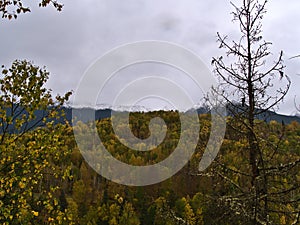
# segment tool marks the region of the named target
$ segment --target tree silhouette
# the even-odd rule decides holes
[[[17,19],[18,15],[24,13],[30,12],[31,11],[30,7],[26,6],[23,5],[24,1],[22,0],[3,0],[1,1],[0,2],[0,13],[2,13],[2,18],[9,19],[9,20],[13,18],[16,19]],[[63,5],[57,1],[55,0],[42,0],[38,3],[39,5],[39,7],[45,7],[49,5],[50,4],[52,4],[57,11],[61,11],[63,7]]]

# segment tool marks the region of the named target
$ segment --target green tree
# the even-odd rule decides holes
[[[122,197],[118,194],[116,194],[113,201],[109,203],[105,203],[101,205],[98,209],[98,214],[102,223],[112,225],[128,225],[126,224],[135,225],[139,225],[140,223],[139,219],[136,214],[135,210],[132,205],[132,204],[128,202]]]
[[[63,118],[63,113],[60,109],[63,104],[67,101],[71,93],[69,92],[62,96],[57,96],[53,99],[50,91],[44,87],[49,75],[47,71],[34,65],[30,62],[24,61],[15,61],[9,69],[3,66],[2,71],[3,78],[0,79],[0,152],[1,159],[0,164],[0,224],[56,224],[64,222],[68,224],[67,220],[66,211],[61,210],[58,198],[61,183],[68,175],[68,167],[67,162],[71,151],[65,146],[69,143],[67,136],[71,134],[72,128],[66,124],[53,124],[57,120]]]

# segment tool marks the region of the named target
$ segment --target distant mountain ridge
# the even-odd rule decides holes
[[[117,112],[117,111],[108,108],[104,109],[97,109],[97,110],[90,108],[87,107],[83,108],[76,108],[78,114],[79,111],[82,122],[86,122],[89,121],[91,117],[89,116],[94,114],[95,112],[95,120],[100,120],[102,119],[111,117],[113,111]],[[292,116],[282,115],[271,111],[267,111],[260,115],[258,118],[266,122],[269,122],[273,120],[278,122],[281,123],[289,124],[294,121],[300,123],[300,117],[295,115],[296,116]],[[38,127],[43,125],[40,123],[35,124],[36,121],[41,118],[46,114],[44,110],[39,110],[35,112],[36,118],[36,120],[31,122],[31,124],[29,124],[29,127],[33,126]],[[72,123],[73,118],[72,116],[72,112],[73,108],[69,107],[61,107],[65,114],[66,118],[66,119],[71,125]],[[198,107],[200,108],[194,109],[191,110],[196,110],[198,114],[205,114],[210,113],[209,109],[202,107]],[[54,121],[55,124],[60,123],[64,123],[64,119],[58,119]],[[9,133],[14,133],[14,130],[12,125],[8,130]],[[2,133],[2,127],[0,127],[0,133]],[[22,115],[23,114],[18,115],[21,117]],[[118,111],[118,112],[122,112],[123,111]],[[125,111],[123,112],[127,112],[129,111]],[[188,113],[189,111],[185,112]]]
[[[266,122],[275,121],[282,123],[289,124],[294,121],[300,123],[300,117],[296,115],[291,116],[287,115],[283,115],[269,110],[264,112],[264,110],[260,109],[255,109],[255,113],[259,115],[256,116],[256,119],[262,120]],[[236,104],[228,106],[227,107],[227,114],[234,117],[235,113],[247,113],[247,107],[249,106],[243,106],[240,104]]]
[[[293,116],[284,115],[271,111],[267,111],[263,113],[256,119],[260,119],[266,121],[264,122],[269,122],[273,120],[282,123],[288,124],[294,121],[300,123],[300,117],[295,115]],[[85,112],[90,113],[91,111],[95,111],[95,120],[100,120],[104,118],[109,118],[114,110],[108,108],[106,109],[97,109],[97,110],[90,108],[84,107],[86,108],[80,108],[78,109],[83,111],[82,112],[83,116]],[[196,110],[198,114],[205,114],[210,113],[210,110],[204,107],[200,107],[192,110]],[[70,123],[72,120],[72,108],[64,108],[65,111],[67,119]],[[227,114],[230,115],[230,114],[231,113]],[[84,120],[84,116],[83,117]]]

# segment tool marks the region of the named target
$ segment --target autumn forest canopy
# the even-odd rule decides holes
[[[290,88],[291,80],[284,72],[283,52],[277,55],[270,52],[270,42],[264,40],[262,33],[262,21],[267,11],[267,0],[240,0],[237,5],[232,4],[233,20],[240,32],[240,38],[235,40],[218,33],[217,38],[220,49],[224,51],[224,55],[213,57],[212,64],[220,85],[211,90],[220,97],[226,106],[228,113],[226,117],[226,130],[219,153],[207,169],[199,172],[199,164],[211,137],[212,125],[212,116],[209,110],[196,114],[199,120],[196,146],[193,155],[184,168],[168,179],[159,183],[145,186],[128,186],[113,182],[97,173],[85,159],[73,134],[84,137],[94,127],[105,148],[114,158],[124,163],[137,166],[153,165],[166,159],[176,148],[182,134],[180,117],[185,116],[192,129],[195,124],[191,120],[188,112],[170,111],[130,112],[129,117],[112,115],[109,109],[104,116],[98,115],[95,121],[71,121],[66,105],[70,99],[72,92],[54,96],[46,86],[50,73],[43,67],[38,66],[29,60],[16,60],[9,66],[2,65],[0,82],[0,223],[7,225],[35,224],[114,225],[148,225],[152,224],[163,225],[185,224],[196,225],[212,224],[225,225],[255,225],[300,224],[300,128],[299,119],[280,117],[272,112],[283,100]],[[164,120],[165,124],[156,124],[151,129],[158,130],[166,129],[166,134],[161,143],[154,138],[152,151],[145,151],[145,146],[142,142],[133,147],[141,151],[133,150],[125,145],[132,137],[127,130],[127,121],[134,137],[143,140],[151,136],[150,128],[150,121],[157,116]],[[14,1],[6,0],[0,2],[3,20],[21,19],[17,15],[30,12],[30,8],[24,6],[21,0]],[[93,138],[85,138],[80,144],[93,153],[100,150]],[[63,9],[61,4],[55,1],[43,1],[39,2],[41,7],[52,5],[59,11]],[[112,170],[111,165],[98,163],[97,167],[101,169]],[[271,92],[274,82],[280,82],[280,88]],[[187,149],[193,144],[186,140],[183,144]],[[125,140],[120,140],[116,134],[116,129]],[[112,120],[117,120],[117,127],[113,128]],[[96,162],[98,155],[90,155]],[[241,99],[240,104],[236,103],[235,99]],[[190,136],[194,135],[186,131],[185,135]]]

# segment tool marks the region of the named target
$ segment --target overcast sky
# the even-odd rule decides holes
[[[65,0],[63,11],[59,13],[51,7],[39,9],[33,6],[32,13],[22,15],[15,21],[0,20],[0,63],[9,66],[14,59],[28,59],[39,65],[45,65],[51,74],[48,86],[56,93],[63,93],[69,90],[75,90],[81,77],[89,66],[99,57],[116,46],[130,42],[145,40],[163,40],[177,43],[195,52],[206,64],[210,68],[211,58],[221,53],[216,42],[216,32],[234,37],[237,33],[238,25],[231,22],[232,18],[230,14],[232,8],[228,0],[163,0],[84,0]],[[300,104],[300,93],[299,89],[300,77],[300,58],[289,60],[290,57],[300,54],[300,30],[299,26],[300,16],[300,0],[271,0],[267,6],[268,12],[264,20],[263,32],[265,40],[273,42],[272,52],[276,54],[283,50],[287,67],[285,71],[290,77],[292,81],[292,86],[289,94],[280,108],[279,113],[290,114],[295,113],[294,102],[294,96],[298,95],[298,100]]]

